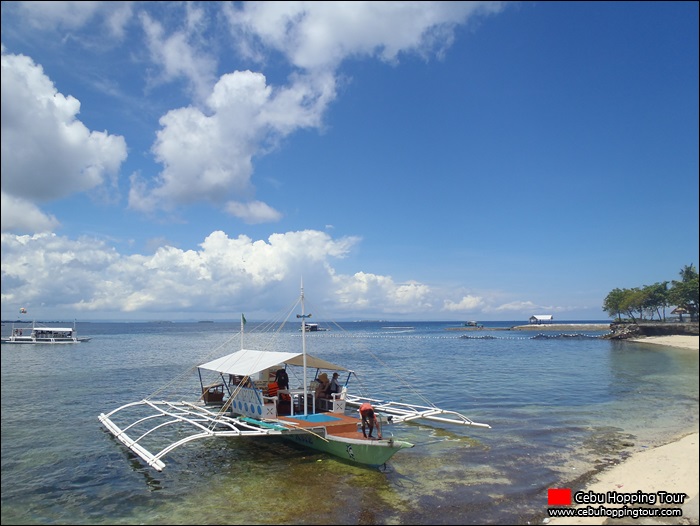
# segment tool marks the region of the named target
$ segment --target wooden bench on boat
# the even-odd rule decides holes
[[[224,387],[223,383],[214,383],[216,384],[211,384],[203,388],[202,398],[205,404],[219,404],[223,402],[224,392]]]

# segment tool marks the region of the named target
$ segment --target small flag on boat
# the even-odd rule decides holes
[[[241,321],[242,325],[244,325],[248,322],[247,321],[245,317],[243,313],[241,316]]]
[[[23,314],[26,313],[27,313],[27,312],[26,308],[20,308],[19,312]]]

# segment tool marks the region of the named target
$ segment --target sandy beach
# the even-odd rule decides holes
[[[608,518],[601,517],[560,518],[544,519],[547,524],[587,525],[620,524],[699,524],[699,435],[696,423],[695,429],[665,445],[637,452],[624,462],[598,474],[592,483],[583,490],[586,492],[605,493],[612,491],[620,493],[634,493],[638,491],[648,494],[659,492],[680,493],[687,495],[681,504],[656,505],[651,507],[680,507],[683,511],[683,517]],[[629,341],[653,345],[663,345],[698,352],[700,340],[699,336],[659,336],[642,338]],[[594,507],[604,506],[610,508],[623,506],[605,503],[592,505]],[[579,504],[576,508],[585,508],[592,504]],[[631,505],[629,507],[649,507]]]
[[[635,339],[631,339],[628,341],[640,343],[661,345],[692,350],[698,351],[699,348],[700,336],[672,335],[674,336],[652,336]]]

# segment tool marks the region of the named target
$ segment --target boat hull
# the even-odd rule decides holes
[[[0,340],[0,343],[5,344],[73,344],[90,341],[90,338],[64,338],[66,339],[56,338],[52,339],[48,338],[37,338],[37,339],[26,337],[11,337],[9,338]]]
[[[392,439],[380,440],[354,439],[329,435],[323,436],[319,434],[303,433],[305,434],[295,434],[283,435],[284,438],[297,444],[332,455],[346,461],[371,467],[383,466],[391,457],[401,449],[413,447],[412,443]]]

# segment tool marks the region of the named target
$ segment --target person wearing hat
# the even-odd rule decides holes
[[[376,424],[379,439],[383,438],[382,437],[381,432],[374,409],[370,403],[366,402],[360,406],[359,411],[362,418],[362,430],[364,438],[373,438],[372,433]],[[369,435],[366,434],[366,427],[369,427]]]
[[[336,372],[334,372],[328,389],[329,397],[332,397],[332,394],[341,392],[341,388],[339,383],[338,380],[339,374]]]

